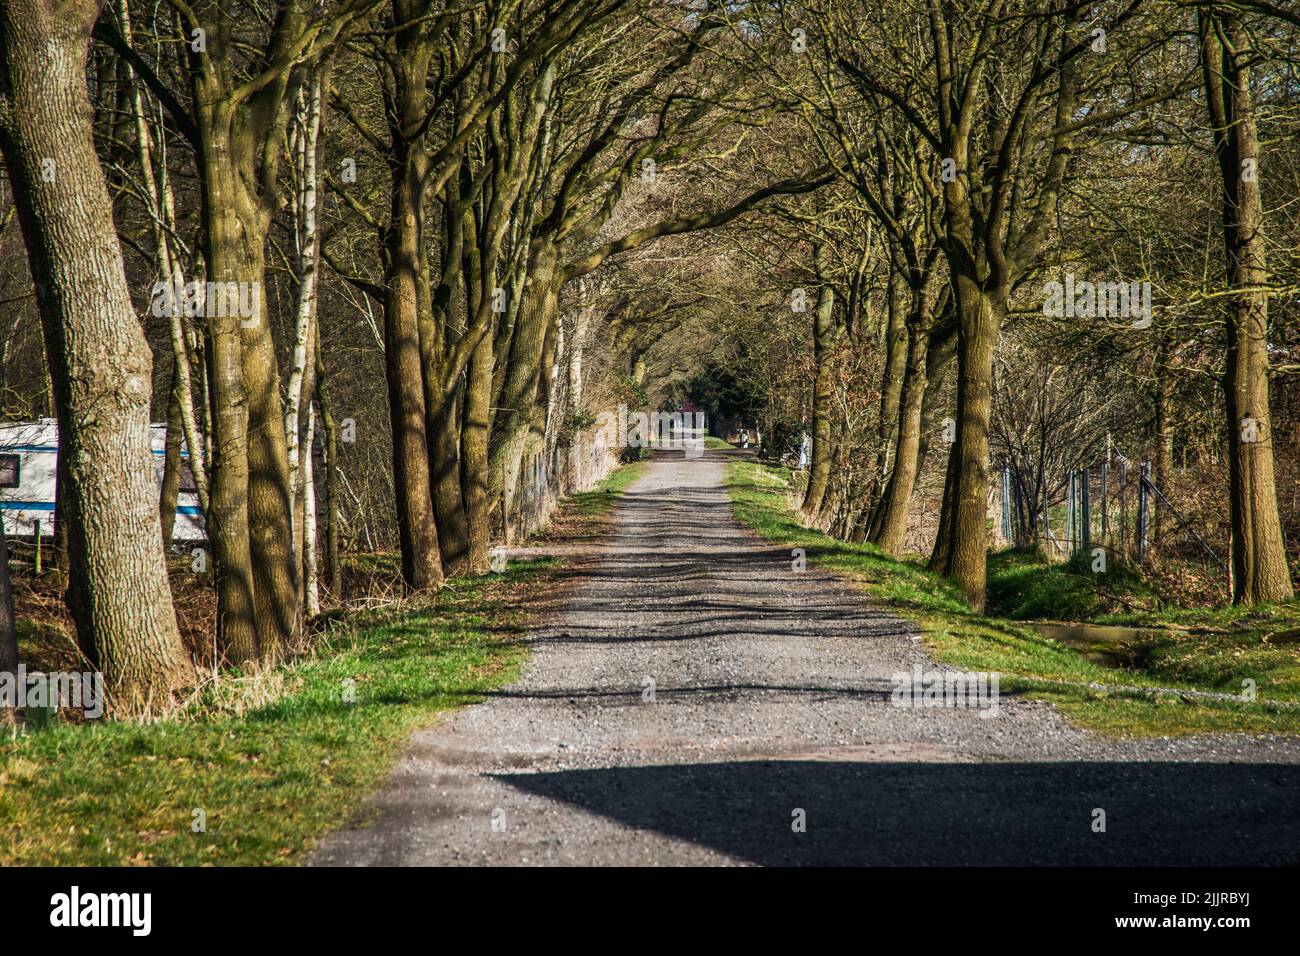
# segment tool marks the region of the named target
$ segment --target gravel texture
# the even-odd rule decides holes
[[[1002,696],[996,717],[974,709],[901,707],[890,702],[891,674],[934,668],[912,626],[874,608],[838,576],[813,568],[794,570],[790,551],[759,541],[734,520],[723,482],[724,452],[690,460],[667,452],[656,458],[615,507],[608,534],[572,559],[564,581],[543,598],[529,661],[519,682],[419,733],[386,784],[350,827],[327,836],[310,859],[312,865],[769,864],[978,865],[1028,864],[1131,865],[1296,863],[1300,858],[1300,739],[1229,736],[1112,742],[1070,727],[1049,705]],[[1097,809],[1105,810],[1105,832],[1093,832]]]

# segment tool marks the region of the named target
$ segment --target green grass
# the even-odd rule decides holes
[[[511,590],[541,577],[551,565],[535,563],[496,575],[453,583],[423,610],[365,614],[332,631],[329,644],[312,657],[259,678],[224,677],[227,687],[208,693],[196,716],[147,724],[108,721],[67,724],[0,744],[0,861],[7,865],[263,864],[292,861],[323,832],[343,823],[362,795],[379,783],[410,731],[431,722],[438,713],[473,701],[513,678],[524,655],[517,637],[523,616],[506,600]],[[238,713],[227,712],[239,693],[274,698]],[[355,703],[344,702],[347,680],[355,682]],[[206,832],[195,832],[196,809],[206,817]]]
[[[712,450],[722,450],[731,449],[735,447],[721,438],[712,435],[704,437],[704,448]]]
[[[1065,563],[1050,563],[1027,551],[1004,551],[990,555],[988,574],[988,613],[1018,620],[1041,618],[1143,629],[1143,633],[1112,651],[1124,666],[1159,680],[1227,693],[1239,692],[1244,678],[1266,683],[1273,697],[1293,697],[1300,684],[1300,602],[1272,605],[1181,608],[1155,592],[1134,570],[1110,561],[1106,572],[1093,574],[1090,560],[1083,554]]]
[[[1105,572],[1094,572],[1092,554],[1080,552],[1066,562],[1047,562],[1031,551],[1007,550],[989,554],[987,584],[987,610],[989,614],[1016,619],[1045,619],[1071,621],[1094,621],[1109,613],[1153,610],[1164,605],[1160,595],[1143,581],[1139,574],[1109,555]]]
[[[631,484],[644,473],[646,465],[644,461],[635,461],[622,465],[599,483],[592,490],[574,494],[567,507],[572,513],[584,516],[600,516],[607,512],[614,502]]]
[[[535,591],[559,566],[554,559],[512,563],[503,573],[456,580],[424,603],[351,614],[328,630],[312,655],[254,678],[225,675],[181,716],[149,724],[93,720],[13,737],[9,727],[0,748],[0,865],[258,865],[295,863],[324,833],[343,824],[385,776],[413,730],[431,724],[442,712],[474,702],[515,678],[526,654],[521,638],[526,619],[518,595]],[[601,487],[567,506],[598,517],[637,474],[636,467],[617,470]],[[388,560],[375,556],[376,571]],[[355,703],[344,699],[354,687]],[[199,810],[206,827],[198,831]]]
[[[1006,618],[974,616],[954,583],[927,571],[917,562],[891,558],[873,545],[845,543],[803,526],[796,517],[789,470],[745,461],[728,464],[727,481],[736,517],[768,541],[804,550],[807,560],[852,578],[874,603],[920,625],[926,645],[939,660],[966,670],[1000,672],[1002,689],[1053,702],[1074,722],[1114,736],[1169,736],[1204,732],[1300,733],[1300,708],[1273,707],[1271,702],[1300,704],[1300,653],[1295,645],[1280,648],[1247,641],[1237,647],[1191,643],[1187,634],[1168,636],[1169,645],[1130,648],[1128,666],[1121,670],[1102,666],[1065,644],[1048,639],[1027,626]],[[1245,676],[1255,680],[1259,703],[1126,691],[1120,685],[1238,693]]]
[[[1099,623],[1124,624],[1135,626],[1171,626],[1221,631],[1248,631],[1273,639],[1288,639],[1293,642],[1300,638],[1300,599],[1280,604],[1252,605],[1231,605],[1209,608],[1199,607],[1185,608],[1169,605],[1153,609],[1127,609],[1100,614],[1096,619]]]
[[[638,460],[622,464],[588,491],[575,493],[568,498],[560,512],[552,522],[528,537],[541,541],[559,538],[577,538],[592,537],[599,529],[599,521],[628,487],[645,472],[646,461]]]

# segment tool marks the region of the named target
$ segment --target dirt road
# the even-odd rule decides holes
[[[1002,697],[995,717],[977,710],[904,707],[890,701],[891,675],[930,663],[910,626],[872,607],[838,577],[815,569],[793,570],[790,552],[760,542],[732,519],[720,454],[689,461],[677,453],[655,459],[616,507],[608,536],[572,563],[571,579],[551,596],[524,673],[518,683],[414,736],[409,751],[354,827],[329,835],[310,859],[313,865],[626,864],[1136,865],[1296,863],[1300,858],[1300,745],[1292,739],[1229,737],[1114,743],[1071,728],[1048,705]]]

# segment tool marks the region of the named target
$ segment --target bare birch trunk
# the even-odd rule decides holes
[[[296,171],[298,180],[295,203],[297,253],[295,265],[299,280],[295,308],[294,340],[288,381],[285,422],[290,490],[293,500],[293,551],[304,595],[310,586],[305,572],[306,498],[311,449],[309,427],[303,427],[303,409],[310,404],[314,388],[315,364],[311,353],[316,340],[314,332],[319,271],[317,213],[318,174],[317,169],[318,144],[324,71],[317,71],[308,87],[299,92],[294,140],[297,157]]]
[[[317,551],[317,522],[313,456],[312,452],[316,420],[314,404],[309,402],[302,453],[301,470],[303,489],[302,495],[303,501],[303,558],[302,562],[306,613],[310,616],[320,615],[320,608]]]
[[[173,391],[176,397],[176,422],[183,434],[200,506],[206,515],[209,502],[209,493],[204,444],[197,426],[191,372],[191,356],[183,309],[177,307],[177,294],[185,285],[184,270],[171,238],[175,222],[174,203],[164,161],[155,175],[153,137],[145,112],[145,102],[138,78],[131,77],[130,102],[137,143],[137,156],[149,209],[160,283],[173,297],[172,307],[168,311],[173,357]],[[119,29],[128,45],[132,37],[128,0],[116,0]],[[171,438],[172,417],[169,409],[169,443]]]

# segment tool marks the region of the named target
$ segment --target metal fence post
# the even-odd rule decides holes
[[[1122,459],[1120,463],[1120,517],[1121,521],[1120,534],[1120,541],[1121,551],[1126,555],[1130,554],[1127,550],[1128,542],[1128,529],[1129,525],[1127,507],[1127,460]]]
[[[1073,554],[1076,539],[1075,516],[1075,473],[1072,468],[1067,474],[1067,503],[1066,526],[1066,542],[1069,553]]]
[[[1044,553],[1050,555],[1051,537],[1048,504],[1049,497],[1047,475],[1044,467],[1042,475],[1042,513]]]
[[[1106,545],[1108,541],[1108,483],[1109,457],[1101,463],[1101,524],[1100,531],[1102,544]]]
[[[1090,469],[1086,465],[1080,472],[1081,532],[1082,548],[1086,551],[1090,548],[1091,540],[1091,514],[1089,492],[1089,483]]]
[[[1138,541],[1139,561],[1146,562],[1149,544],[1149,480],[1151,465],[1150,461],[1144,461],[1141,466],[1139,486],[1138,533]]]
[[[1001,477],[1001,492],[1002,532],[1004,544],[1011,544],[1010,492],[1010,467],[1004,466]]]

